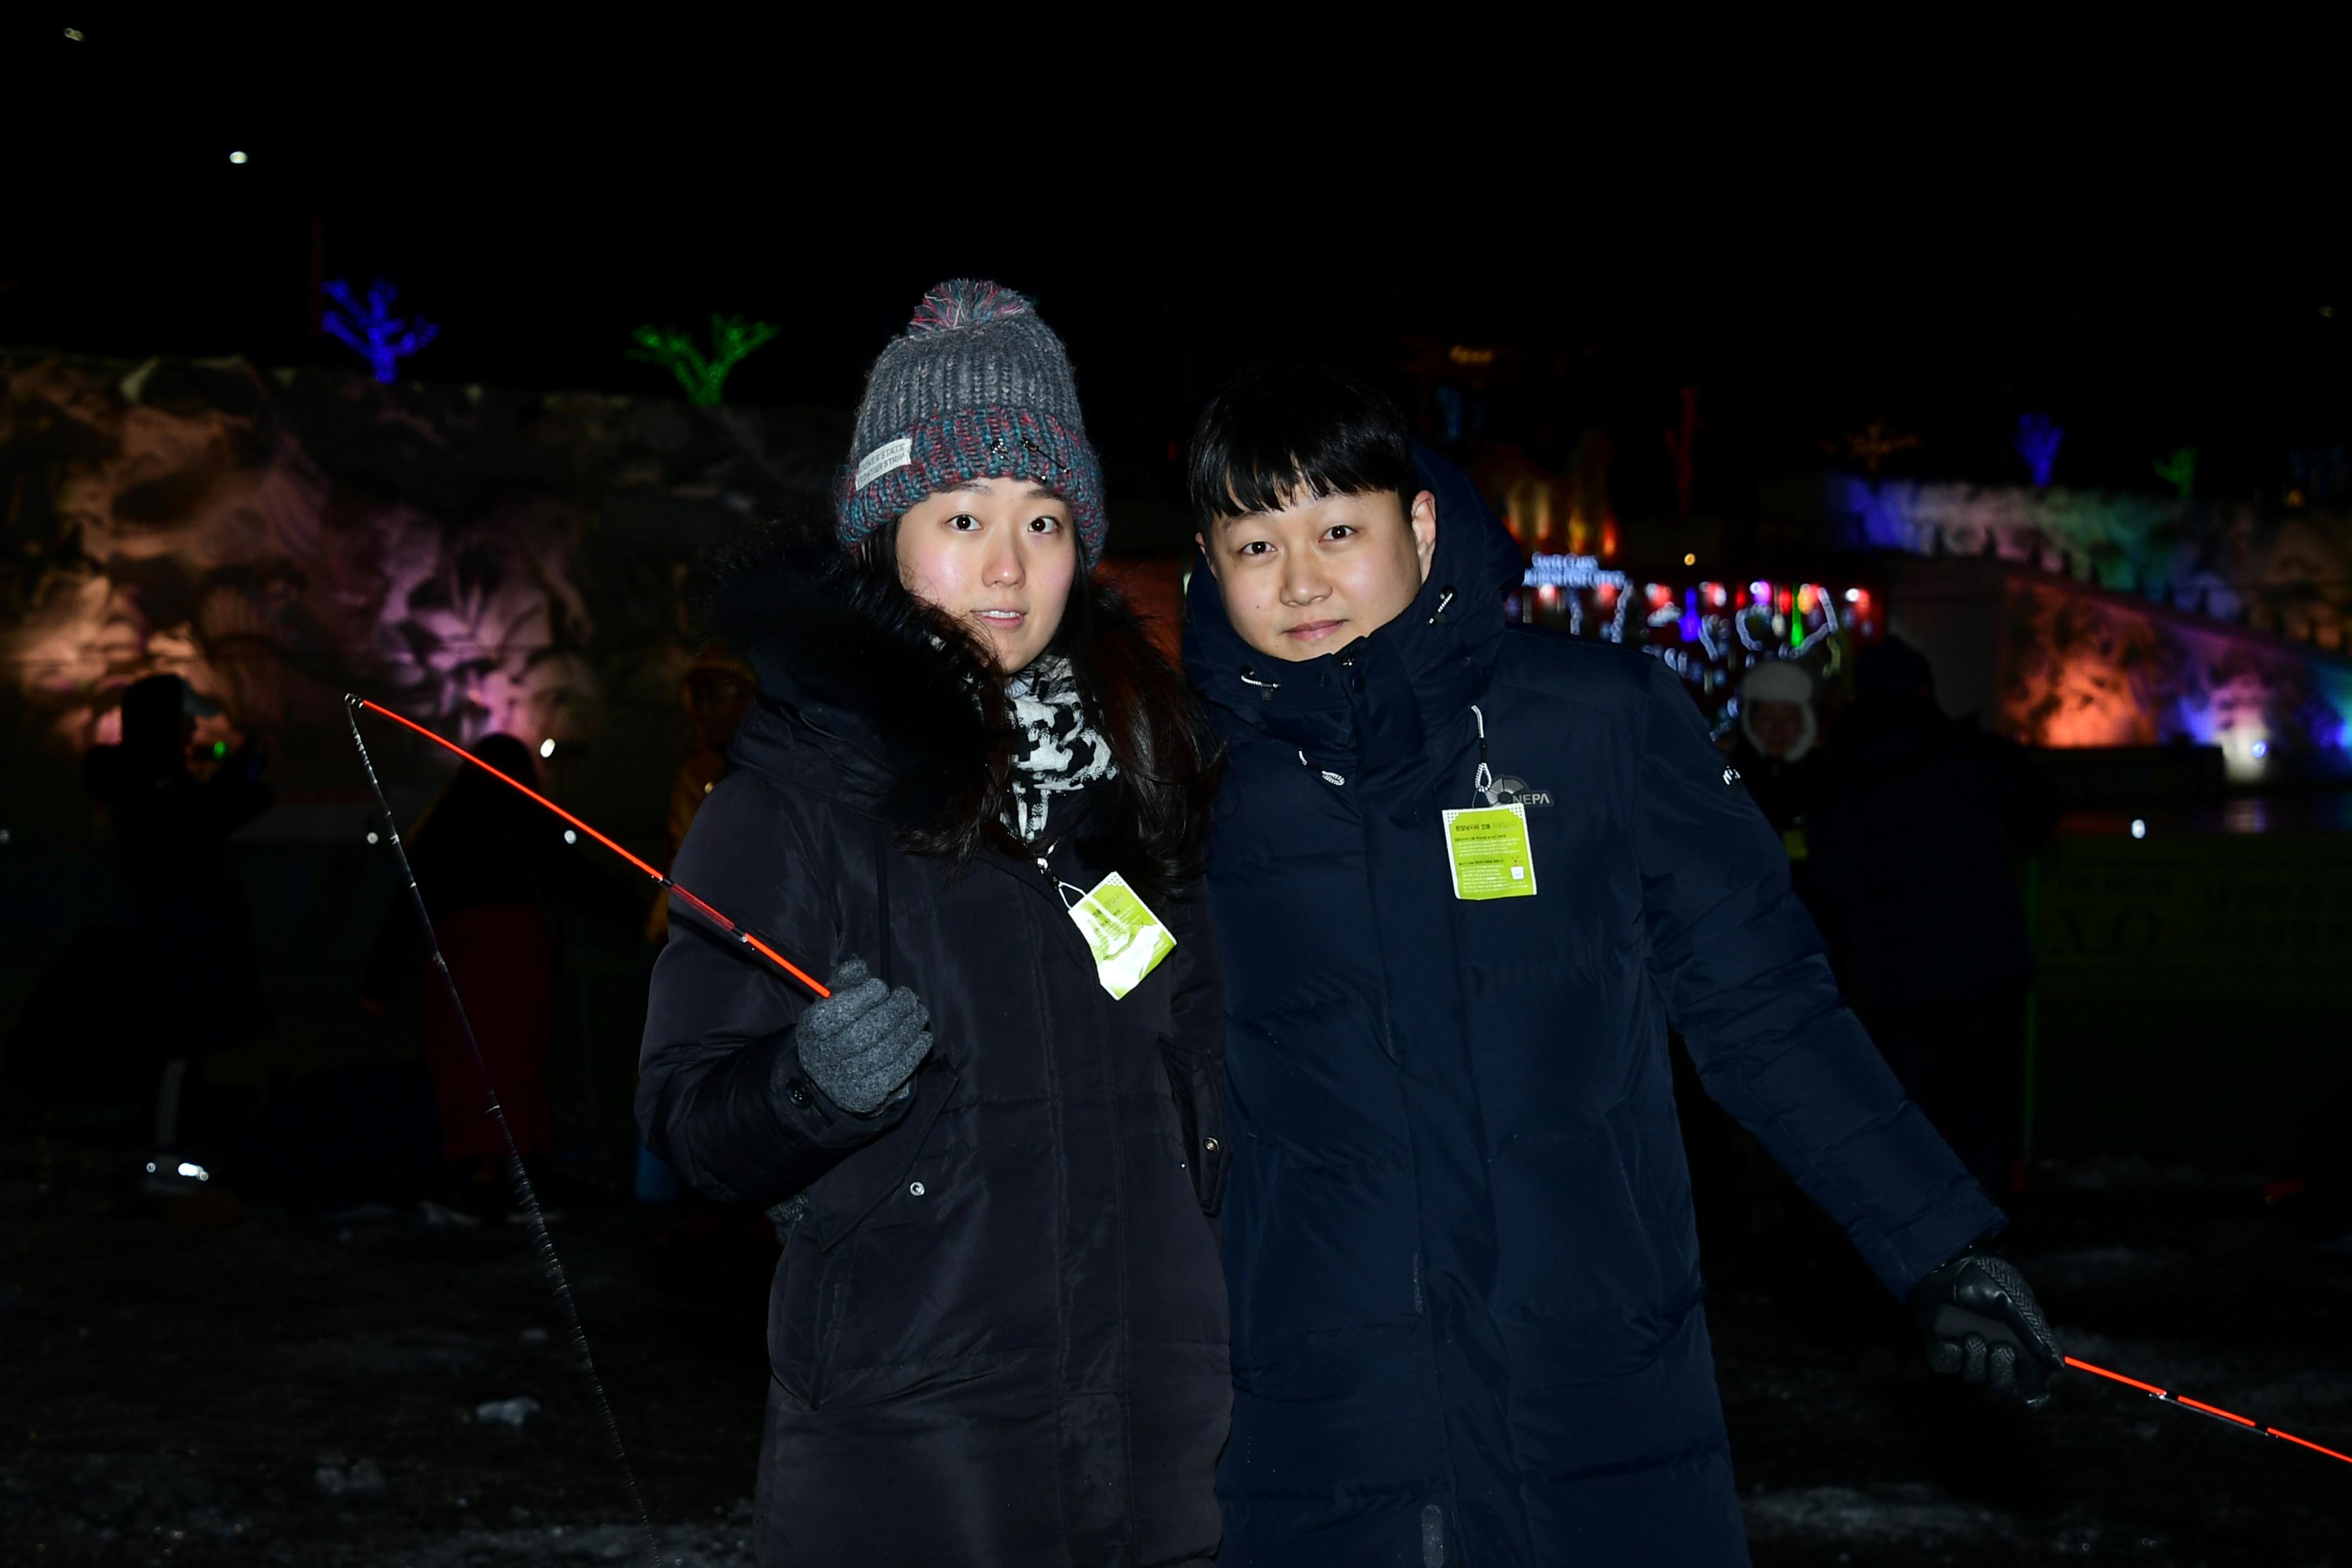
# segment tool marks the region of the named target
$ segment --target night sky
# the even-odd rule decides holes
[[[1584,74],[1530,76],[1517,37],[1377,51],[1354,65],[1258,39],[1131,39],[1081,58],[1064,41],[989,32],[809,37],[782,23],[579,23],[552,35],[481,15],[206,24],[44,8],[5,24],[14,194],[0,240],[0,343],[121,355],[241,353],[265,364],[357,362],[309,321],[314,222],[328,278],[389,278],[444,333],[405,369],[421,379],[667,394],[667,373],[622,357],[630,330],[647,321],[699,329],[712,309],[779,322],[784,334],[734,374],[730,402],[849,404],[865,364],[931,280],[973,271],[1030,291],[1072,347],[1095,436],[1117,471],[1157,467],[1218,377],[1259,353],[1338,356],[1401,385],[1404,337],[1518,348],[1557,366],[1549,461],[1591,424],[1614,436],[1617,509],[1634,518],[1672,505],[1664,431],[1686,384],[1701,387],[1698,510],[1739,515],[1762,479],[1822,467],[1822,445],[1877,417],[1922,440],[1890,472],[2000,483],[2025,478],[2009,442],[2021,412],[2049,412],[2068,430],[2058,482],[2156,490],[2155,459],[2199,445],[2200,493],[2275,503],[2294,481],[2290,455],[2352,441],[2352,290],[2317,234],[2329,184],[2286,169],[2298,133],[2209,100],[2195,121],[2117,122],[2102,107],[2150,106],[2150,82],[2072,83],[2063,122],[2032,62],[1959,81],[1783,72],[1734,94],[1661,78],[1601,92]]]

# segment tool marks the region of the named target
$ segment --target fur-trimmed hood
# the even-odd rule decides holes
[[[757,674],[759,700],[729,749],[732,763],[878,817],[901,831],[934,828],[984,780],[993,740],[975,692],[985,679],[969,645],[943,630],[919,602],[859,569],[824,531],[784,522],[761,531],[716,562],[703,618],[717,636],[749,659]]]

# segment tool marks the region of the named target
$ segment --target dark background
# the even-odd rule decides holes
[[[1663,439],[1685,384],[1702,388],[1697,511],[1748,512],[1760,480],[1825,466],[1823,446],[1878,417],[1922,441],[1888,471],[1994,483],[2026,478],[2011,443],[2020,412],[2049,412],[2067,431],[2060,483],[2154,490],[2156,458],[2198,445],[2200,492],[2274,503],[2291,482],[2290,453],[2341,444],[2352,427],[2352,295],[2331,227],[2344,140],[2296,75],[2336,56],[2316,33],[2242,53],[2223,39],[2136,59],[2109,38],[1969,32],[1606,37],[1590,21],[1421,36],[1402,15],[1340,37],[1140,13],[1118,32],[1009,12],[854,33],[838,16],[782,21],[709,11],[543,24],[430,8],[204,21],[42,7],[5,24],[12,214],[0,233],[0,342],[127,354],[240,354],[266,366],[347,360],[311,323],[314,224],[325,278],[390,279],[444,333],[402,370],[424,380],[668,394],[667,373],[621,354],[641,322],[700,329],[712,309],[777,322],[783,334],[734,374],[731,403],[850,405],[865,365],[932,280],[975,272],[1030,291],[1071,346],[1098,444],[1123,483],[1170,481],[1169,450],[1215,380],[1255,354],[1315,352],[1395,377],[1405,337],[1517,347],[1558,368],[1543,431],[1514,432],[1552,463],[1592,424],[1615,436],[1614,502],[1630,518],[1671,509],[1673,471]]]

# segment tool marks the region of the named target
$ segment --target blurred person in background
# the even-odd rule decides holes
[[[697,655],[681,680],[680,694],[691,733],[691,748],[674,777],[667,811],[669,854],[664,867],[673,866],[697,813],[728,770],[728,748],[756,696],[756,675],[749,664],[721,645],[711,642]],[[647,1203],[671,1203],[682,1196],[684,1188],[674,1172],[638,1136],[635,1198]],[[644,928],[655,962],[668,935],[668,896],[665,889],[656,893]]]
[[[542,900],[559,900],[635,920],[635,897],[591,868],[543,809],[478,767],[463,764],[407,840],[410,862],[482,1060],[478,1070],[445,986],[428,973],[425,989],[426,1062],[442,1125],[442,1175],[434,1201],[438,1214],[463,1221],[509,1214],[509,1193],[501,1174],[504,1144],[486,1108],[482,1071],[488,1075],[518,1151],[537,1179],[555,1143],[544,1073],[554,1018],[554,956]],[[362,1007],[381,1017],[425,955],[413,905],[404,891],[386,912],[362,982]],[[473,748],[481,761],[529,787],[538,787],[537,769],[530,747],[511,734],[493,733]]]
[[[756,677],[748,662],[716,643],[706,646],[695,658],[681,681],[680,695],[691,731],[692,746],[674,777],[667,814],[670,854],[667,863],[673,863],[698,809],[728,769],[727,752],[736,731],[756,696]],[[668,899],[665,892],[657,894],[646,925],[646,939],[657,944],[667,939]]]
[[[1793,1189],[1760,1142],[1707,1095],[1685,1045],[1677,1033],[1673,1045],[1676,1104],[1708,1247],[1740,1246],[1759,1256],[1781,1256],[1795,1216],[1789,1201]],[[1746,672],[1738,690],[1738,718],[1726,749],[1742,782],[1789,854],[1791,886],[1801,900],[1807,899],[1810,881],[1803,800],[1818,754],[1817,683],[1811,671],[1801,662],[1768,658]]]
[[[1898,637],[1864,648],[1856,666],[1855,693],[1820,756],[1805,805],[1810,898],[1844,993],[1905,1088],[1989,1191],[2011,1190],[2020,1151],[2025,1004],[2032,965],[2026,919],[2011,861],[2054,831],[2056,797],[2017,747],[1941,712],[1927,659]]]
[[[260,778],[266,757],[258,741],[247,737],[197,779],[189,758],[199,719],[219,717],[221,709],[197,695],[181,676],[145,677],[124,691],[120,746],[93,748],[83,764],[90,795],[106,805],[112,828],[121,899],[130,938],[124,958],[141,994],[149,1051],[159,1064],[154,1103],[153,1152],[146,1165],[151,1184],[161,1188],[203,1183],[210,1173],[182,1147],[181,1109],[188,1077],[208,1058],[239,1044],[269,1023],[252,912],[226,847],[230,835],[269,807],[274,793]]]
[[[1739,688],[1739,712],[1730,755],[1748,791],[1795,858],[1801,858],[1803,795],[1821,728],[1815,709],[1816,687],[1812,674],[1800,663],[1769,658],[1749,670]]]

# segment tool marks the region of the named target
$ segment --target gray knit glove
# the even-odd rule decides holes
[[[794,1034],[801,1068],[834,1102],[854,1114],[868,1115],[911,1092],[910,1077],[932,1047],[926,1005],[906,986],[891,990],[869,975],[861,960],[845,959],[827,980],[832,995],[813,1005],[803,1014]]]

